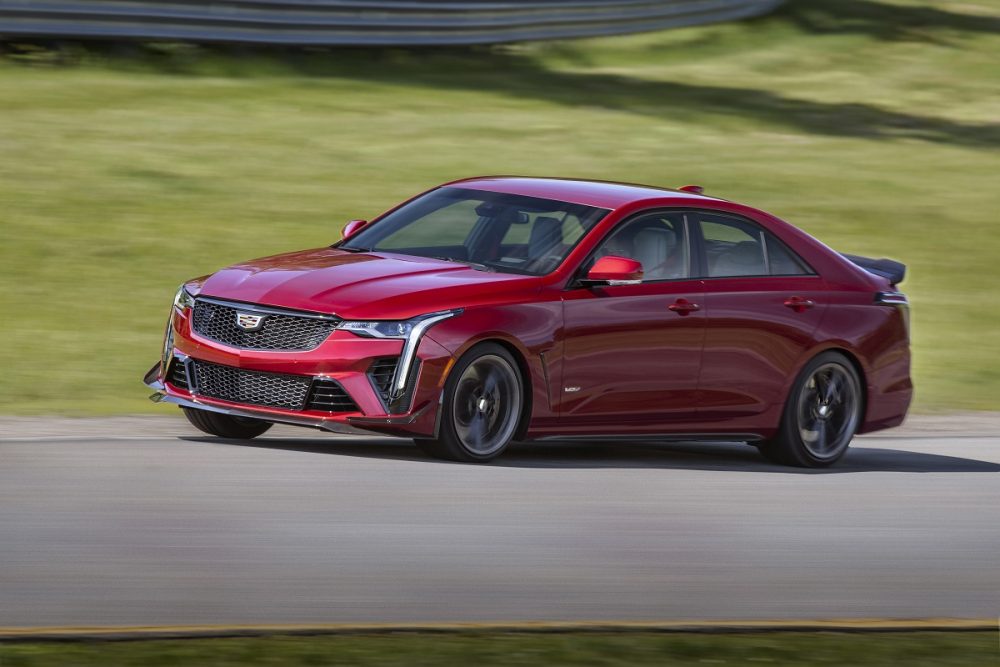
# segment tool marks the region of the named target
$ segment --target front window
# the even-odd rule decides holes
[[[433,191],[399,208],[338,246],[347,251],[380,251],[435,258],[466,263],[479,268],[535,275],[547,274],[557,267],[581,238],[609,212],[603,209],[553,200],[455,187],[445,187]]]
[[[690,277],[690,257],[687,230],[682,212],[656,212],[638,216],[618,228],[599,246],[586,267],[588,270],[597,258],[608,256],[626,257],[641,262],[643,269],[643,282],[684,279]]]

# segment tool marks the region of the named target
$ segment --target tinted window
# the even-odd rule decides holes
[[[772,234],[755,224],[742,219],[708,214],[694,214],[698,219],[704,242],[707,276],[712,277],[763,276],[770,275],[800,275],[812,273],[805,263]]]
[[[640,216],[627,222],[612,233],[598,248],[592,261],[600,257],[611,255],[635,259],[643,265],[643,282],[688,278],[690,274],[690,256],[684,216],[680,213],[654,213]]]
[[[731,219],[703,216],[700,221],[706,256],[708,277],[742,276],[759,276],[768,274],[765,258],[765,248],[762,230],[749,223]]]
[[[500,270],[539,275],[550,272],[559,265],[579,239],[607,214],[607,210],[559,201],[446,186],[433,191],[395,210],[339,246],[345,250],[384,251],[476,263]]]
[[[765,232],[765,238],[770,271],[770,275],[802,275],[812,273],[800,259],[780,241],[770,233]]]
[[[380,249],[400,249],[451,245],[462,246],[467,239],[478,219],[474,209],[480,203],[472,200],[459,200],[445,205],[435,211],[435,224],[431,225],[413,224],[404,226],[378,244]]]

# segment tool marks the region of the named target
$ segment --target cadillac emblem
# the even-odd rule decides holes
[[[248,331],[259,330],[267,316],[261,315],[251,313],[237,312],[236,315],[236,321],[238,326],[242,329]]]

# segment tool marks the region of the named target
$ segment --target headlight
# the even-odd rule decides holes
[[[356,335],[373,338],[406,338],[412,330],[415,323],[414,319],[406,321],[345,321],[340,324],[339,328],[350,331]]]
[[[404,339],[408,338],[411,334],[421,323],[431,319],[435,321],[457,314],[453,312],[435,313],[418,317],[403,321],[345,321],[339,324],[338,328],[349,331],[362,337]]]
[[[194,296],[187,291],[183,285],[178,290],[174,298],[173,305],[178,309],[183,311],[184,309],[193,307],[195,303]]]

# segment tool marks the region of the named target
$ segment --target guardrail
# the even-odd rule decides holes
[[[91,0],[0,0],[0,40],[26,38],[129,40],[309,46],[469,45],[619,34],[662,29],[745,18],[769,12],[784,0],[307,0],[226,0],[209,2],[197,0]]]

